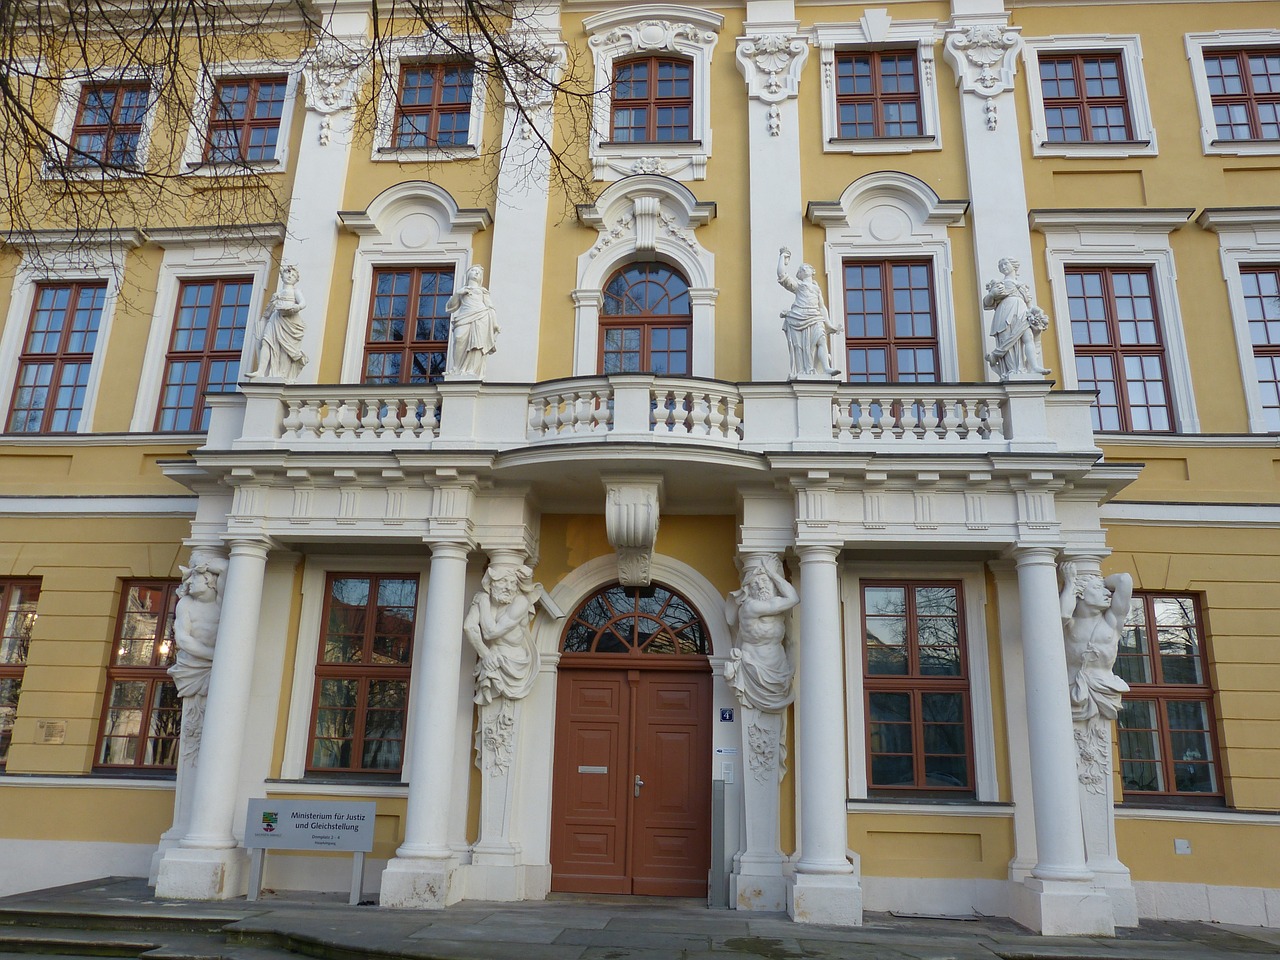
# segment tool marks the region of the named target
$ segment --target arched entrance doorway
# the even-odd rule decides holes
[[[685,597],[657,584],[642,589],[614,584],[597,591],[576,609],[562,636],[558,676],[551,833],[552,889],[559,891],[704,897],[710,860],[711,699],[710,638],[705,623]]]

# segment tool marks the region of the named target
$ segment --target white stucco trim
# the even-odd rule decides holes
[[[488,211],[461,209],[446,189],[425,181],[406,181],[382,191],[364,211],[339,212],[339,219],[346,228],[360,237],[352,268],[353,287],[347,320],[341,375],[342,383],[360,383],[363,378],[365,341],[372,298],[373,274],[377,267],[453,266],[456,284],[471,266],[473,234],[492,223]]]
[[[1274,432],[1278,427],[1267,422],[1262,402],[1242,283],[1241,267],[1252,264],[1274,266],[1280,263],[1280,207],[1262,208],[1207,208],[1197,219],[1197,224],[1218,234],[1220,259],[1226,287],[1247,409],[1250,430],[1256,433]]]
[[[141,369],[130,431],[151,433],[155,428],[167,354],[178,304],[179,293],[183,282],[242,276],[251,277],[253,284],[248,321],[241,353],[240,368],[242,374],[248,370],[255,344],[255,331],[258,319],[262,316],[268,275],[272,264],[275,243],[270,240],[256,242],[252,239],[219,242],[211,238],[177,239],[163,244],[165,248],[156,288],[157,293]]]
[[[1052,156],[1086,158],[1112,158],[1134,156],[1155,156],[1158,152],[1155,130],[1143,72],[1141,40],[1138,35],[1106,34],[1058,35],[1041,38],[1024,38],[1023,54],[1031,117],[1030,132],[1032,156]],[[1073,143],[1048,142],[1043,92],[1038,61],[1042,54],[1066,54],[1070,53],[1116,53],[1120,55],[1129,112],[1131,142],[1096,141]]]
[[[194,518],[198,501],[197,497],[174,495],[163,496],[0,496],[0,516],[23,517],[41,516],[48,517],[72,517],[101,516],[124,517],[183,517]]]
[[[1049,278],[1053,300],[1051,315],[1056,323],[1059,358],[1055,373],[1065,390],[1079,390],[1065,276],[1068,266],[1134,266],[1151,268],[1165,355],[1174,431],[1185,433],[1201,432],[1192,384],[1189,357],[1177,290],[1177,270],[1170,238],[1172,232],[1185,226],[1194,210],[1143,208],[1139,209],[1030,210],[1030,227],[1044,234]],[[1158,433],[1142,435],[1156,437]]]
[[[1219,140],[1204,61],[1204,52],[1224,48],[1280,48],[1280,29],[1254,29],[1250,30],[1227,30],[1185,34],[1185,45],[1192,84],[1200,120],[1200,134],[1205,155],[1280,155],[1280,140],[1254,141]]]
[[[828,289],[828,303],[838,327],[845,329],[843,267],[845,261],[904,259],[927,259],[931,264],[939,361],[938,382],[959,381],[956,313],[953,299],[951,274],[953,267],[948,228],[962,226],[968,205],[965,201],[942,201],[928,184],[902,172],[882,171],[862,176],[847,187],[836,202],[810,202],[807,219],[825,229],[824,258]],[[838,351],[832,357],[833,364],[847,374],[847,353],[842,332]]]
[[[1111,522],[1166,526],[1215,526],[1239,528],[1257,528],[1280,527],[1280,506],[1271,504],[1142,503],[1112,501],[1099,507],[1102,522]]]
[[[715,216],[715,204],[700,202],[688,188],[664,176],[636,175],[607,186],[595,203],[578,208],[580,222],[599,231],[595,243],[577,260],[577,287],[571,294],[575,308],[573,376],[595,376],[599,374],[599,327],[604,287],[613,272],[633,261],[658,260],[677,267],[688,281],[692,323],[690,370],[692,377],[715,377],[715,303],[719,292],[715,285],[715,256],[698,241],[695,231]]]
[[[226,61],[205,66],[198,78],[191,108],[191,119],[181,159],[181,171],[196,176],[229,176],[251,174],[284,173],[288,166],[291,128],[296,107],[299,73],[292,63],[282,61],[253,60],[249,61]],[[273,75],[285,75],[287,80],[274,157],[270,160],[245,163],[204,164],[203,160],[216,84],[221,79],[254,79]]]
[[[845,664],[847,695],[848,797],[856,802],[868,800],[865,705],[861,647],[861,580],[884,579],[935,580],[961,581],[964,612],[965,643],[968,657],[969,703],[972,736],[975,800],[980,803],[999,801],[996,767],[994,720],[991,707],[992,693],[986,624],[986,587],[981,563],[933,564],[927,562],[885,564],[860,562],[843,565],[841,580],[846,646]],[[899,804],[873,804],[877,813],[901,812]],[[924,804],[949,810],[949,805],[932,803],[932,798],[920,801]],[[1007,808],[1001,815],[1012,815]]]
[[[711,152],[711,59],[724,19],[722,15],[700,8],[675,4],[642,4],[599,13],[582,20],[594,64],[592,118],[589,153],[596,180],[614,180],[636,173],[658,173],[686,181],[704,179]],[[692,62],[692,96],[691,141],[675,143],[649,142],[611,142],[611,97],[614,63],[631,57],[649,54],[673,54]]]
[[[329,573],[400,573],[416,575],[419,581],[415,618],[414,648],[410,684],[420,682],[429,564],[428,557],[386,557],[309,555],[306,559],[301,582],[301,604],[286,727],[285,744],[280,773],[280,780],[299,782],[293,789],[313,792],[305,777],[315,683],[315,667],[319,653],[326,578]],[[410,780],[408,737],[413,730],[413,716],[406,716],[406,737],[402,781],[406,783]],[[283,785],[271,785],[274,792],[287,792],[290,787]],[[348,789],[344,785],[336,794]]]
[[[822,79],[821,91],[823,151],[829,153],[874,154],[898,154],[942,149],[942,140],[936,72],[935,47],[942,39],[942,27],[934,20],[894,20],[885,9],[867,9],[857,22],[821,23],[813,25],[810,43],[819,48]],[[922,134],[918,137],[863,139],[840,139],[836,98],[835,60],[838,53],[861,49],[913,50],[917,58]]]
[[[472,69],[472,90],[466,144],[446,147],[392,147],[399,84],[402,66],[414,63],[466,62],[467,58],[459,54],[459,49],[470,46],[469,38],[461,35],[454,36],[448,41],[434,34],[424,34],[419,36],[394,39],[386,42],[379,56],[381,71],[376,81],[378,85],[373,129],[372,160],[416,163],[435,162],[474,157],[479,154],[484,121],[486,84],[487,77],[484,69],[475,63],[476,57],[469,58]]]
[[[84,401],[76,431],[79,435],[92,433],[97,400],[104,370],[105,358],[125,270],[126,248],[137,245],[131,241],[117,238],[83,245],[73,244],[65,247],[37,245],[23,251],[23,257],[14,277],[0,341],[0,431],[7,430],[15,389],[19,363],[31,318],[38,284],[59,284],[92,281],[105,281],[106,291],[86,387]]]

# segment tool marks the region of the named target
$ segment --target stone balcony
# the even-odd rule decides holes
[[[205,451],[283,451],[326,453],[396,451],[530,451],[572,444],[676,445],[747,453],[856,452],[872,454],[1098,454],[1090,422],[1090,393],[1050,391],[1049,382],[965,384],[854,384],[814,381],[739,384],[712,380],[636,375],[549,380],[533,385],[462,381],[417,385],[323,385],[243,384],[239,393],[210,397],[213,414]]]

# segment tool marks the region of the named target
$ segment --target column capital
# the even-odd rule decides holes
[[[468,542],[440,540],[428,542],[432,560],[445,559],[466,560],[471,552],[471,546]]]
[[[238,534],[226,534],[224,540],[232,558],[239,556],[250,556],[265,559],[273,544],[269,538],[258,536],[249,536]]]
[[[1038,565],[1056,566],[1057,559],[1060,551],[1059,547],[1047,545],[1015,545],[1009,552],[1019,567]]]
[[[799,544],[795,547],[801,563],[834,563],[842,549],[842,544],[827,543],[807,544]]]

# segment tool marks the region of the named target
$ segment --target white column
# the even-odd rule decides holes
[[[744,35],[737,42],[737,63],[748,85],[748,140],[751,306],[751,380],[763,381],[788,379],[790,368],[780,313],[792,300],[776,281],[779,247],[788,246],[793,252],[793,271],[803,260],[803,201],[801,187],[798,94],[799,77],[809,51],[808,42],[797,36],[794,4],[786,0],[748,0]]]
[[[1027,546],[1012,550],[1017,568],[1028,735],[1037,860],[1025,885],[1032,898],[1029,913],[1017,918],[1048,935],[1114,934],[1114,919],[1108,899],[1089,882],[1094,878],[1086,863],[1065,652],[1058,593],[1055,547]]]
[[[433,543],[421,654],[414,666],[409,752],[411,779],[405,819],[405,839],[382,875],[381,906],[412,908],[440,908],[460,898],[453,882],[458,860],[449,843],[449,819],[453,782],[453,761],[459,699],[459,682],[468,546],[454,542]]]
[[[799,776],[800,858],[788,897],[788,911],[795,921],[843,925],[862,924],[862,898],[858,878],[847,854],[846,765],[843,642],[839,611],[837,545],[801,545],[797,549],[800,560],[800,637],[795,691],[797,770]]]
[[[190,899],[226,899],[243,893],[244,857],[233,834],[236,796],[245,735],[268,546],[262,539],[232,539],[223,605],[212,667],[188,830],[179,847],[169,850],[158,867],[157,896]]]

